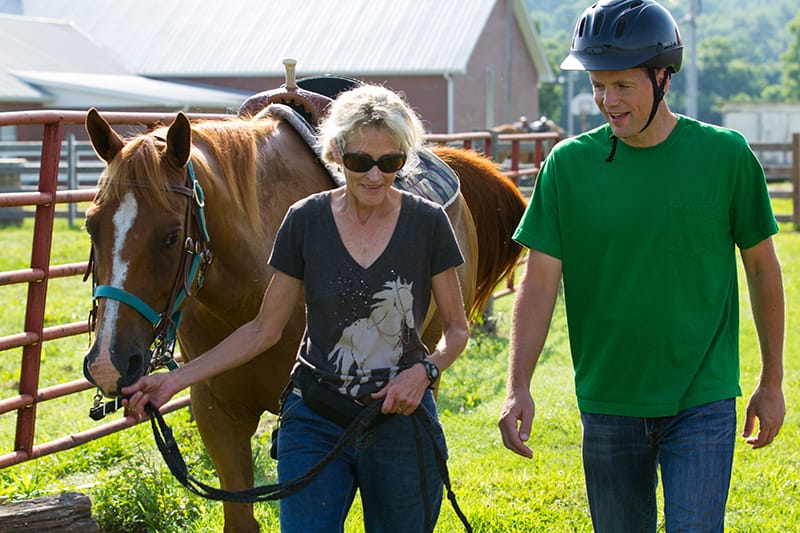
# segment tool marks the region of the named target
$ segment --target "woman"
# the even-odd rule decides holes
[[[360,487],[366,531],[432,531],[439,513],[443,486],[435,462],[433,442],[428,438],[419,452],[411,414],[420,406],[436,417],[431,385],[464,349],[468,338],[468,327],[455,268],[463,262],[450,222],[439,206],[391,187],[399,170],[413,171],[425,135],[421,122],[400,96],[380,86],[365,85],[339,95],[319,129],[322,158],[345,176],[345,186],[310,196],[291,207],[280,228],[268,263],[277,270],[268,286],[258,315],[207,353],[172,372],[146,376],[122,391],[130,396],[128,406],[141,412],[148,401],[159,407],[180,390],[243,363],[272,346],[278,340],[298,298],[305,293],[307,326],[292,376],[295,387],[282,403],[278,448],[278,473],[281,483],[296,478],[318,463],[332,448],[346,427],[350,408],[383,399],[382,413],[389,415],[325,469],[305,490],[280,501],[281,528],[283,532],[341,531],[356,492]],[[433,293],[444,331],[433,353],[414,349]],[[435,436],[444,449],[444,435]],[[334,407],[343,401],[348,410]]]

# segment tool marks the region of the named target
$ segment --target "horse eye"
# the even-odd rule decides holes
[[[169,247],[173,246],[178,242],[179,238],[179,234],[177,232],[173,232],[175,233],[171,233],[164,241],[163,244],[165,247]]]

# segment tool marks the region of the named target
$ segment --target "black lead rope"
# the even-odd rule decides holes
[[[376,401],[366,406],[340,437],[333,449],[316,465],[297,478],[283,483],[270,484],[237,491],[230,491],[210,486],[197,479],[191,475],[178,447],[171,429],[166,423],[158,409],[148,403],[145,407],[145,412],[149,415],[156,444],[170,471],[180,483],[192,492],[206,499],[244,503],[249,503],[276,500],[290,496],[304,488],[349,445],[364,433],[370,424],[381,412],[382,401]],[[426,409],[418,408],[413,414],[415,425],[420,421],[429,434],[436,451],[435,455],[438,468],[452,506],[468,533],[472,533],[472,528],[456,501],[455,495],[452,490],[444,452],[433,436],[437,427]]]

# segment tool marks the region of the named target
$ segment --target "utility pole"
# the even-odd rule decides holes
[[[698,11],[698,4],[699,0],[689,0],[690,3],[689,14],[685,19],[688,23],[688,37],[687,47],[688,55],[686,65],[686,115],[697,119],[698,78],[697,67],[697,40],[696,23]]]

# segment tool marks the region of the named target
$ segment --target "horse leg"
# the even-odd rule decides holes
[[[257,428],[258,418],[239,413],[234,417],[225,406],[221,405],[205,381],[192,386],[191,393],[193,410],[202,439],[208,452],[214,463],[222,489],[234,491],[253,487],[254,475],[252,456],[251,439]],[[254,517],[252,504],[223,502],[224,520],[224,532],[239,533],[259,532],[260,528]]]

